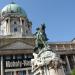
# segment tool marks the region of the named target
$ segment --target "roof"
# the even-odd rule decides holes
[[[4,7],[1,11],[2,15],[9,13],[16,13],[21,15],[22,16],[27,16],[25,11],[17,4],[12,2],[12,3],[9,4]]]

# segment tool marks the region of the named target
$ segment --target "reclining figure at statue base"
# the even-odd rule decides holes
[[[49,68],[54,68],[55,69],[60,68],[60,67],[63,63],[61,59],[54,54],[56,53],[51,52],[50,56],[40,57],[38,57],[38,54],[34,53],[33,52],[34,59],[31,60],[32,64],[32,69],[36,69],[37,67],[41,67],[45,65],[49,65],[51,67]]]

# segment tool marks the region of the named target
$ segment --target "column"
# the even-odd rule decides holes
[[[22,25],[22,18],[20,16],[20,25]]]
[[[1,75],[4,75],[3,64],[3,56],[1,56]]]
[[[26,75],[29,75],[28,70],[26,70]]]
[[[58,46],[56,44],[56,50],[58,50]]]
[[[10,33],[10,26],[11,22],[10,21],[10,17],[8,20],[8,33]]]
[[[71,72],[71,69],[68,58],[66,55],[66,60],[69,72]]]
[[[20,18],[20,22],[21,28],[21,34],[23,31],[23,27],[22,22],[22,18]]]
[[[63,43],[63,48],[65,51],[65,45]]]
[[[16,71],[14,71],[14,75],[16,75]]]

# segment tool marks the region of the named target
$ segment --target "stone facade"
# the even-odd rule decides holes
[[[65,73],[68,75],[68,74],[72,72],[71,71],[74,67],[75,69],[75,40],[73,39],[72,41],[62,42],[57,42],[49,43],[52,49],[56,51],[54,52],[57,52],[60,56],[60,57],[64,62],[63,66],[64,68]]]
[[[26,14],[24,10],[18,5],[17,4],[12,2],[13,3],[11,3],[7,5],[1,10],[0,17],[0,75],[31,75],[31,60],[33,57],[32,52],[33,54],[34,42],[34,38],[31,30],[32,28],[32,22],[28,19]]]
[[[0,56],[6,56],[13,55],[11,56],[16,55],[20,55],[31,54],[32,56],[34,45],[34,38],[0,38]],[[67,75],[70,73],[73,68],[75,68],[75,53],[74,48],[75,50],[75,46],[74,39],[73,41],[67,42],[49,42],[50,47],[57,53],[61,56],[60,57],[64,62],[63,66],[64,70]],[[6,70],[5,68],[5,73],[7,70],[7,68]],[[8,69],[10,71],[12,69]],[[16,45],[16,46],[13,45],[17,44]],[[22,43],[22,48],[21,46]]]

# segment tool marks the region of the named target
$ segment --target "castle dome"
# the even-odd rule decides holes
[[[17,4],[13,2],[7,5],[1,10],[1,14],[3,15],[8,14],[20,14],[18,15],[22,16],[26,17],[27,16],[25,11]]]

